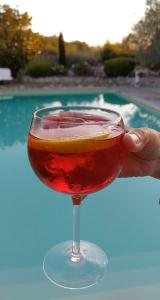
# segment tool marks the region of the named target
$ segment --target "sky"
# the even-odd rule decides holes
[[[145,0],[3,0],[5,1],[0,0],[0,4],[8,4],[13,8],[17,8],[22,13],[27,11],[30,17],[32,17],[32,29],[34,32],[38,32],[46,36],[59,35],[60,32],[63,32],[64,40],[68,42],[76,40],[87,42],[88,44],[93,46],[102,45],[108,40],[111,42],[120,42],[123,37],[127,36],[134,24],[138,22],[143,17],[145,9]]]

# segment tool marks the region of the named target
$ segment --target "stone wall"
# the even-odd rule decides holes
[[[122,77],[112,78],[92,76],[91,77],[63,76],[55,76],[51,77],[37,78],[37,79],[26,76],[24,77],[23,78],[22,83],[44,83],[49,84],[55,86],[70,86],[74,85],[79,86],[91,86],[89,85],[98,86],[135,86],[134,77]],[[140,86],[145,86],[160,87],[160,76],[148,76],[146,77],[140,77],[139,87]]]

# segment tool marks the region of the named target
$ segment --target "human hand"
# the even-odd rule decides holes
[[[126,150],[124,165],[119,177],[145,176],[151,176],[160,179],[160,132],[149,128],[132,128],[127,130],[124,136],[123,142]]]

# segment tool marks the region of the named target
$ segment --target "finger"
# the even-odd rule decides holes
[[[156,159],[160,157],[160,133],[155,130],[148,128],[137,128],[129,130],[126,134],[125,134],[123,142],[128,151],[133,152],[134,152],[140,157],[144,159],[150,159],[148,160]]]
[[[123,140],[126,147],[130,152],[137,152],[142,150],[147,143],[148,141],[149,136],[146,132],[146,129],[144,128],[137,128],[133,129],[135,128],[128,130],[124,137],[124,140]]]

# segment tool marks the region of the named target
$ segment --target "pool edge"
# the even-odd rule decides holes
[[[102,88],[80,89],[74,88],[76,89],[67,89],[61,88],[63,89],[51,90],[43,90],[39,89],[33,90],[25,90],[9,91],[9,92],[5,90],[6,91],[0,91],[0,97],[21,96],[26,96],[51,95],[65,95],[73,94],[77,95],[82,94],[89,94],[100,93],[104,94],[109,93],[113,93],[117,96],[119,96],[126,100],[127,102],[131,102],[143,108],[148,109],[152,112],[159,116],[160,116],[160,110],[158,110],[158,108],[148,104],[148,102],[146,103],[144,99],[137,99],[124,95],[123,92],[113,88]],[[0,99],[0,101],[2,100],[6,100],[4,99]]]

